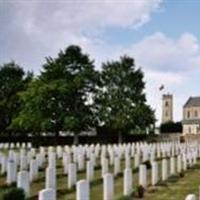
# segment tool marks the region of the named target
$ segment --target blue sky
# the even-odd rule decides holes
[[[199,79],[200,75],[200,28],[199,24],[200,14],[200,0],[68,0],[64,1],[60,0],[33,0],[29,1],[21,0],[0,0],[0,25],[1,29],[0,40],[0,64],[14,60],[21,65],[27,70],[32,70],[38,75],[42,65],[45,61],[44,56],[50,56],[55,57],[60,49],[64,49],[71,44],[79,44],[95,61],[97,68],[100,68],[101,63],[109,59],[118,59],[122,54],[127,54],[135,58],[136,65],[142,68],[145,73],[146,89],[148,102],[156,111],[157,120],[161,119],[161,94],[158,89],[161,84],[165,85],[165,92],[173,93],[174,97],[174,116],[176,121],[182,119],[182,107],[186,100],[191,96],[200,96],[200,83]]]

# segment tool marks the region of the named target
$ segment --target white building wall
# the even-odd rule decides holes
[[[184,136],[186,134],[196,134],[200,133],[199,127],[200,128],[198,124],[186,124],[188,125],[183,125],[183,132]]]

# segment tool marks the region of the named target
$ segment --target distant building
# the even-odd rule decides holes
[[[183,128],[183,134],[200,134],[200,97],[190,97],[187,101],[183,107],[183,122],[182,120]]]
[[[169,94],[164,94],[162,97],[162,123],[164,123],[168,122],[173,121],[173,95]]]

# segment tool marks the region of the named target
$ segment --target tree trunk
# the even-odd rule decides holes
[[[74,139],[73,143],[74,145],[78,145],[79,141],[79,138],[77,133],[74,133]]]
[[[59,132],[59,130],[56,130],[55,134],[56,138],[55,145],[58,145]]]
[[[118,134],[118,143],[121,144],[122,142],[122,133],[120,131]]]
[[[59,136],[59,130],[56,130],[55,135],[57,139]]]

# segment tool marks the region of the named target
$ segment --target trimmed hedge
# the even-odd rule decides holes
[[[31,143],[35,146],[39,146],[44,145],[44,146],[55,145],[69,145],[73,144],[73,140],[74,140],[73,136],[61,136],[57,137],[53,136],[42,136],[32,137],[22,136],[10,137],[6,136],[6,137],[1,136],[0,138],[0,142],[3,143],[10,142],[17,143],[17,142],[21,143],[25,142],[23,143],[33,142]],[[94,144],[98,143],[103,144],[109,144],[118,143],[118,139],[117,134],[115,135],[107,135],[87,136],[79,136],[79,144]],[[130,142],[135,142],[139,141],[150,140],[155,137],[144,134],[139,134],[135,135],[123,135],[123,142],[127,143]]]
[[[182,133],[182,128],[183,130],[182,125],[182,123],[180,122],[166,122],[168,123],[161,124],[160,128],[160,132],[163,133]]]

